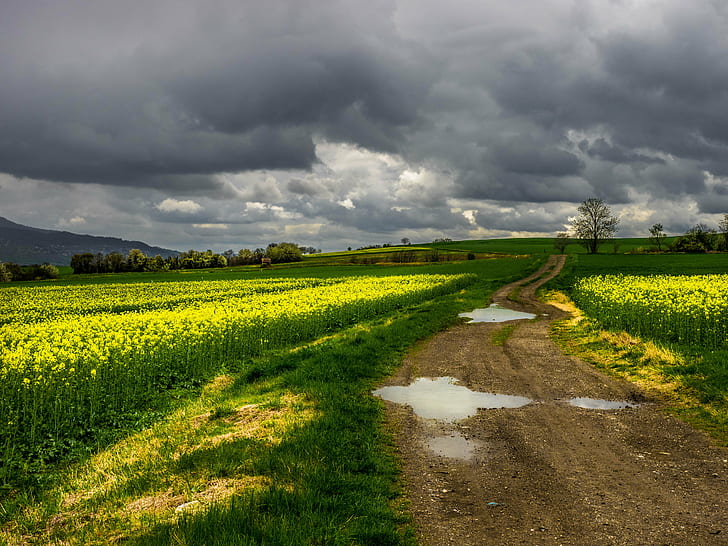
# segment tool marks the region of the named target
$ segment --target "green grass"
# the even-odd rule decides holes
[[[157,409],[160,420],[138,432],[120,431],[93,455],[41,469],[35,488],[18,490],[5,497],[0,508],[3,538],[25,536],[27,541],[51,544],[107,543],[118,539],[134,544],[410,544],[416,543],[403,506],[391,438],[383,426],[383,404],[369,392],[399,365],[404,354],[414,343],[459,320],[457,313],[482,306],[497,287],[533,272],[543,260],[506,258],[420,266],[353,267],[356,274],[420,272],[476,273],[479,282],[457,293],[443,296],[358,325],[298,347],[247,359],[239,374],[201,391],[180,391],[174,403]],[[275,269],[256,273],[270,276],[302,274],[292,269]],[[321,268],[306,271],[340,275],[347,267]]]
[[[455,251],[485,253],[520,254],[553,254],[558,253],[553,244],[555,238],[511,238],[507,239],[497,239],[462,241],[423,244],[417,246],[433,248],[446,252]],[[612,255],[635,251],[639,249],[645,249],[649,250],[652,246],[648,238],[617,238],[601,245],[599,249],[599,255]],[[566,249],[566,254],[587,254],[586,248],[573,241]],[[667,245],[675,238],[667,238]]]
[[[640,383],[664,397],[670,411],[698,427],[708,431],[721,445],[728,445],[728,347],[713,348],[655,341],[658,336],[638,338],[626,333],[604,331],[601,325],[591,320],[564,324],[557,328],[556,337],[565,349],[580,356],[607,371]],[[686,275],[728,273],[728,253],[687,255],[677,254],[589,255],[570,256],[562,275],[551,281],[543,288],[560,290],[568,294],[571,287],[578,278],[599,274],[649,275],[653,274]]]
[[[491,342],[493,345],[500,346],[504,345],[507,340],[508,340],[518,324],[513,324],[505,325],[491,335]]]
[[[463,272],[480,269],[476,262],[498,256],[483,256],[476,260],[459,259],[453,262],[383,263],[363,263],[361,258],[383,256],[409,249],[410,247],[393,247],[393,248],[358,251],[305,256],[302,262],[279,264],[264,269],[256,265],[208,269],[112,274],[83,274],[75,275],[68,271],[62,274],[60,279],[51,281],[15,282],[0,284],[0,289],[11,286],[46,285],[59,286],[79,284],[108,284],[158,281],[207,280],[284,278],[311,277],[320,278],[367,275],[400,275],[426,272],[445,273],[452,271],[453,267],[463,268]],[[351,263],[351,257],[359,258],[359,263]],[[467,254],[468,251],[459,252],[451,251],[459,255]],[[419,252],[430,253],[431,248]],[[527,259],[528,255],[524,254],[520,258]]]
[[[610,374],[639,384],[664,404],[667,411],[705,431],[720,445],[728,447],[728,348],[709,350],[703,347],[654,342],[648,339],[641,339],[624,332],[609,332],[589,318],[578,321],[568,319],[555,324],[552,331],[553,337],[567,354],[574,354]]]
[[[704,254],[664,254],[640,254],[594,255],[582,254],[569,256],[561,275],[547,284],[544,288],[568,291],[578,278],[594,275],[619,274],[630,275],[644,275],[657,274],[680,275],[717,274],[728,273],[728,253]]]
[[[434,250],[441,252],[441,258],[446,258],[448,254],[454,259],[459,259],[471,252],[476,254],[539,255],[556,253],[553,244],[554,238],[516,238],[456,241],[441,243],[427,243],[372,249],[330,252],[303,256],[303,262],[275,265],[273,270],[305,268],[308,272],[314,267],[346,266],[359,267],[367,267],[364,262],[377,260],[386,261],[391,259],[393,253],[410,252],[423,258]],[[167,272],[88,275],[73,275],[71,268],[67,266],[60,266],[61,279],[57,281],[37,281],[41,282],[135,282],[148,279],[173,280],[189,277],[203,279],[210,275],[257,275],[260,271],[260,266],[241,266],[233,268],[202,270],[187,270]],[[600,255],[622,254],[640,249],[650,249],[654,247],[647,238],[618,238],[603,244],[600,248]],[[586,249],[574,241],[566,249],[567,254],[586,254]],[[664,241],[666,245],[673,241],[675,237],[669,237]]]
[[[98,544],[119,541],[135,544],[415,544],[415,539],[398,484],[398,468],[391,437],[384,426],[382,404],[370,395],[371,390],[399,365],[404,354],[418,341],[457,321],[457,313],[483,306],[497,287],[532,273],[554,249],[550,238],[473,241],[417,245],[442,252],[517,255],[532,254],[535,258],[478,259],[446,263],[382,265],[350,264],[351,253],[334,253],[264,270],[254,266],[199,271],[81,276],[66,275],[52,284],[121,283],[155,280],[347,276],[423,273],[475,273],[480,280],[466,289],[340,331],[307,344],[247,359],[239,374],[220,378],[203,389],[192,389],[163,393],[150,404],[151,415],[124,423],[63,462],[35,469],[33,486],[15,490],[0,500],[0,540],[52,544]],[[651,386],[668,400],[671,411],[707,430],[726,445],[727,352],[696,347],[663,347],[616,333],[607,333],[586,320],[578,326],[561,325],[555,334],[564,347],[608,371]],[[650,246],[646,240],[620,241],[619,255],[607,244],[593,257],[576,244],[569,246],[567,272],[550,285],[566,289],[576,277],[596,273],[719,273],[728,271],[728,255],[624,255],[629,249]],[[508,325],[494,334],[493,343],[503,343],[513,331]],[[376,257],[402,248],[362,250],[358,255]]]

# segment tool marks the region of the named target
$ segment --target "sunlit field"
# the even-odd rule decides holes
[[[373,385],[395,369],[406,350],[421,339],[456,321],[460,312],[482,305],[496,287],[531,273],[543,260],[524,257],[403,265],[319,265],[310,268],[236,269],[148,274],[76,276],[59,281],[0,287],[2,314],[3,409],[10,417],[3,425],[3,483],[0,499],[0,542],[64,544],[106,543],[113,540],[150,544],[183,543],[251,544],[366,543],[412,544],[412,536],[398,502],[396,463],[381,424],[381,404],[370,396]]]
[[[353,323],[464,287],[475,279],[471,275],[414,275],[402,276],[256,281],[231,281],[128,284],[114,287],[93,285],[61,289],[50,287],[15,288],[5,292],[5,325],[0,328],[0,412],[3,416],[0,432],[7,455],[51,441],[59,445],[66,437],[87,434],[111,415],[131,409],[160,389],[205,379],[244,358],[326,334]]]
[[[588,320],[574,320],[557,326],[555,333],[564,347],[610,372],[647,386],[664,399],[669,410],[710,433],[721,444],[728,445],[728,277],[728,253],[691,255],[666,253],[647,255],[580,255],[571,257],[564,273],[550,285],[569,294]]]
[[[709,347],[718,347],[728,343],[728,275],[683,275],[679,276],[657,275],[645,276],[623,275],[599,275],[582,278],[575,285],[572,292],[574,300],[583,311],[610,329],[624,329],[636,335],[642,335],[650,338]]]
[[[462,241],[442,244],[437,250],[452,261],[397,263],[389,259],[403,250],[392,249],[349,253],[266,269],[248,266],[210,270],[67,276],[58,281],[0,286],[0,385],[2,472],[0,487],[0,543],[84,544],[123,541],[130,544],[331,544],[415,544],[398,485],[397,460],[382,420],[382,405],[369,394],[376,384],[397,368],[402,358],[417,342],[458,321],[457,314],[484,305],[497,287],[530,274],[554,251],[547,239],[532,241]],[[564,273],[551,284],[569,293],[590,318],[584,332],[562,326],[557,336],[590,350],[599,345],[604,368],[689,393],[675,412],[709,430],[725,429],[727,378],[724,307],[728,255],[612,254],[571,254]],[[416,248],[425,258],[432,251]]]

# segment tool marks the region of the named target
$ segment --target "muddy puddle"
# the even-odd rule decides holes
[[[529,313],[521,312],[505,308],[496,304],[491,304],[488,308],[474,309],[473,311],[459,314],[460,317],[472,319],[467,324],[483,322],[503,322],[515,320],[533,319],[537,315]]]
[[[426,438],[425,447],[437,456],[465,461],[472,461],[481,447],[480,443],[467,438],[456,429],[455,423],[476,414],[481,409],[519,408],[535,402],[528,397],[473,391],[464,386],[456,384],[458,380],[453,377],[446,376],[433,378],[423,377],[416,378],[409,386],[387,386],[374,390],[372,394],[385,400],[400,404],[409,405],[418,417],[439,422],[439,435]],[[637,408],[638,404],[626,401],[597,399],[580,397],[564,400],[568,404],[575,407],[596,410],[618,410],[628,408]],[[564,402],[556,400],[557,404]]]
[[[529,404],[532,400],[526,397],[472,391],[464,386],[456,385],[457,379],[450,377],[431,378],[421,377],[408,386],[391,386],[383,387],[374,391],[374,395],[392,402],[409,405],[416,415],[428,419],[433,419],[450,422],[454,422],[475,415],[479,409],[516,408]]]
[[[468,439],[458,433],[454,433],[448,436],[441,436],[429,438],[426,443],[428,449],[437,455],[443,457],[468,461],[473,459],[477,450],[480,446],[477,442]]]
[[[639,407],[637,404],[626,401],[620,401],[606,400],[587,398],[573,398],[568,401],[568,403],[573,406],[586,409],[607,410],[614,410]]]

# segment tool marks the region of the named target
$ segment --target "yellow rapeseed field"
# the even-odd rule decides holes
[[[573,297],[579,307],[608,328],[626,330],[634,334],[652,338],[711,347],[723,346],[728,340],[728,275],[685,275],[681,276],[659,275],[645,276],[605,275],[588,277],[579,280],[574,287]]]
[[[0,446],[32,446],[52,438],[63,440],[88,430],[110,415],[136,407],[160,389],[202,380],[223,369],[239,367],[245,359],[270,349],[308,340],[365,319],[457,289],[472,282],[473,275],[414,275],[352,277],[328,279],[285,279],[130,283],[65,287],[27,287],[2,289],[0,314]]]

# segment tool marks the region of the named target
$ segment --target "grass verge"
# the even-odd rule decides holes
[[[552,327],[552,336],[565,353],[575,355],[607,373],[634,382],[661,401],[668,412],[707,432],[720,445],[728,447],[728,349],[709,350],[699,347],[671,344],[659,344],[649,340],[640,339],[625,332],[611,332],[602,330],[596,322],[583,315],[562,292],[548,292],[545,297],[548,302],[570,312],[571,317],[555,322]]]

